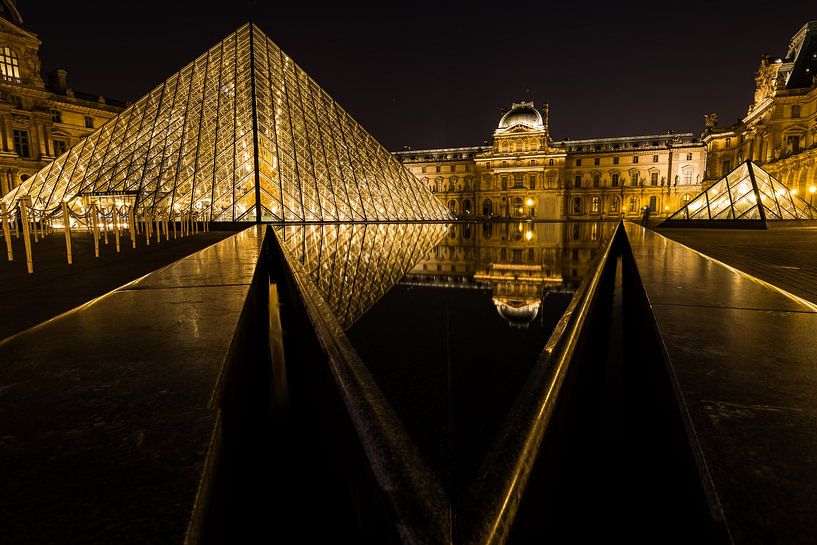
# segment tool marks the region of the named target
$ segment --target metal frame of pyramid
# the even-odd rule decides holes
[[[736,167],[686,204],[660,224],[661,227],[685,227],[740,226],[765,228],[767,222],[812,222],[817,220],[817,210],[791,190],[757,165],[748,160]]]
[[[77,216],[83,214],[90,201],[108,198],[134,208],[137,214],[173,218],[187,215],[211,221],[270,221],[274,222],[450,220],[452,216],[438,199],[344,110],[257,27],[249,22],[207,51],[2,198],[11,210],[21,198],[31,197],[30,207],[42,217],[57,214],[63,200]]]

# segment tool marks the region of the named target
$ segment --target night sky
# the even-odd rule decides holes
[[[436,2],[393,2],[375,11],[340,2],[325,6],[302,0],[283,7],[280,2],[231,1],[214,10],[201,3],[147,0],[138,2],[40,2],[21,0],[19,6],[26,27],[41,36],[44,70],[67,68],[71,88],[126,100],[137,99],[250,18],[388,149],[478,145],[491,137],[502,108],[523,99],[550,103],[551,134],[555,140],[703,130],[703,113],[718,111],[721,125],[729,125],[745,113],[753,94],[753,76],[762,53],[782,57],[791,36],[807,21],[817,19],[817,3],[810,1],[742,2],[655,2],[652,9],[630,10],[625,2],[536,2],[474,2],[451,4]]]

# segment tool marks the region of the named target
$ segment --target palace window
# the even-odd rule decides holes
[[[594,165],[597,166],[600,164],[600,158],[596,157],[595,159],[594,157]]]
[[[688,170],[684,171],[683,176],[684,184],[689,185],[693,184],[692,183],[692,170]]]
[[[573,201],[573,205],[572,210],[573,214],[581,214],[582,212],[582,199],[580,198],[574,198]]]
[[[501,176],[501,187],[503,190],[508,188],[508,176]]]
[[[536,187],[536,175],[529,175],[529,188],[531,189],[535,189]]]
[[[435,170],[438,174],[441,170],[441,169],[440,165],[436,165],[435,168]]]
[[[17,95],[12,95],[11,99],[16,109],[23,109],[23,100],[21,96]]]
[[[51,118],[53,123],[62,123],[61,111],[53,109],[51,111],[50,109]]]
[[[493,212],[493,204],[491,199],[489,198],[488,198],[483,201],[483,215],[488,216],[490,216]]]
[[[449,201],[448,205],[449,209],[452,214],[456,214],[456,210],[457,208],[456,204],[456,200],[453,200],[453,199]]]
[[[600,174],[598,173],[594,173],[593,176],[593,187],[594,187],[598,188],[600,185]]]
[[[13,129],[13,140],[15,152],[21,157],[29,157],[30,150],[29,143],[29,134],[27,130],[17,129]]]
[[[639,157],[637,156],[633,156],[633,161],[632,159],[633,164],[637,164],[638,162]]]
[[[691,153],[687,153],[686,156],[686,160],[689,161],[693,160],[693,154]]]
[[[638,209],[638,198],[636,197],[630,197],[630,204],[629,204],[631,213],[632,212],[636,212]]]
[[[726,138],[725,145],[726,148],[729,148],[731,145],[731,138]]]
[[[450,172],[455,172],[456,168],[456,165],[450,165]]]
[[[2,47],[0,50],[0,77],[2,80],[16,83],[20,83],[19,61],[15,52],[10,47]]]
[[[579,188],[581,187],[581,183],[582,177],[581,175],[576,175],[574,179],[574,187]]]
[[[652,161],[653,163],[657,163],[659,159],[659,156],[657,155],[653,155]]]
[[[650,175],[650,185],[653,186],[657,186],[658,184],[658,172],[652,172]]]
[[[593,198],[592,196],[591,207],[591,213],[598,214],[600,211],[600,201],[601,203],[600,197],[596,196],[594,196]]]
[[[549,159],[549,163],[548,161],[549,166],[554,166],[554,159],[550,158],[552,159]]]
[[[536,161],[532,159],[529,161],[529,165],[531,166],[535,166],[536,165]]]
[[[619,198],[614,196],[611,200],[610,203],[610,212],[613,213],[617,213],[619,209]]]
[[[491,167],[491,163],[490,162],[486,162],[485,168],[488,169],[492,168]]]
[[[786,141],[786,152],[793,154],[799,153],[800,149],[800,135],[790,135],[792,136],[787,136]]]
[[[471,213],[471,203],[470,199],[464,199],[463,202],[462,207],[462,211],[464,215],[470,215]]]
[[[548,187],[552,189],[555,185],[555,176],[552,172],[547,175],[547,179]]]
[[[579,159],[576,159],[575,164],[577,166],[581,166],[581,161],[583,160]]]
[[[657,197],[653,196],[651,196],[649,202],[649,208],[651,212],[655,212],[657,208]]]
[[[726,175],[731,169],[731,161],[729,160],[724,160],[722,163],[722,175]]]
[[[93,118],[90,116],[85,116],[84,121],[85,119],[85,127],[88,128],[92,128],[94,127]]]
[[[522,174],[514,174],[513,179],[513,188],[517,189],[520,188],[524,188],[524,179]]]
[[[690,202],[691,198],[691,195],[689,194],[684,194],[682,198],[682,205],[686,205]]]
[[[64,140],[53,140],[54,156],[59,156],[64,153],[67,149],[67,142]]]
[[[612,187],[618,187],[619,183],[619,174],[614,172],[611,176],[611,183]]]
[[[793,105],[791,108],[791,117],[794,118],[799,118],[801,115],[801,106],[797,105]]]
[[[638,185],[638,181],[639,175],[638,177],[638,172],[633,172],[631,176],[631,184],[632,186],[636,186]]]
[[[619,163],[619,157],[614,157],[613,159],[613,163],[614,165],[618,165]]]

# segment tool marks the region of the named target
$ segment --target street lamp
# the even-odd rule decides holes
[[[817,193],[817,186],[813,185],[809,187],[809,192],[810,194],[809,198],[809,202],[810,206],[814,206],[812,204],[813,197],[815,193],[816,191]]]
[[[532,219],[533,215],[533,209],[534,201],[533,199],[529,197],[526,201],[526,205],[528,206],[529,210],[529,214]]]

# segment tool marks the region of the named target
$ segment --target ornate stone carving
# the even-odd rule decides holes
[[[756,88],[754,96],[754,103],[750,106],[750,110],[755,106],[767,98],[774,96],[775,91],[777,87],[777,77],[779,68],[779,64],[774,62],[770,62],[769,58],[765,55],[761,57],[760,66],[755,76]]]
[[[708,130],[712,130],[717,126],[718,120],[718,114],[714,112],[713,113],[704,115],[705,119],[705,128]]]

